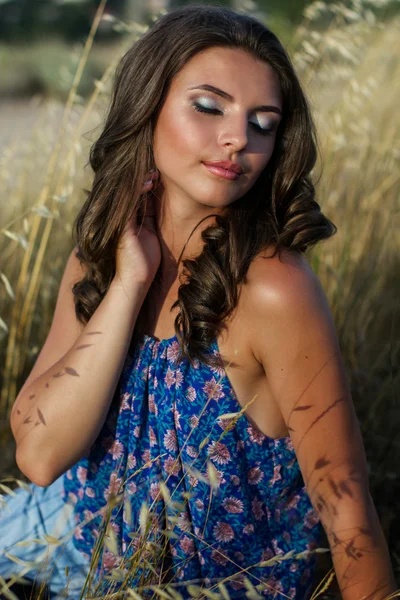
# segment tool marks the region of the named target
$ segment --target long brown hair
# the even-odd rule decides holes
[[[317,160],[317,140],[315,128],[308,103],[287,53],[274,33],[256,19],[233,9],[195,4],[175,10],[161,17],[123,56],[117,68],[110,105],[102,133],[91,149],[89,162],[94,172],[93,186],[74,223],[73,234],[79,250],[77,254],[87,271],[83,279],[73,287],[77,318],[85,325],[104,296],[115,274],[116,245],[127,220],[139,211],[143,204],[142,184],[148,171],[155,166],[152,148],[154,125],[174,77],[194,55],[205,49],[218,46],[243,49],[269,64],[279,76],[283,102],[283,118],[277,131],[274,151],[267,166],[253,187],[245,195],[229,205],[201,235],[204,244],[201,254],[194,259],[183,260],[185,282],[180,285],[176,304],[180,308],[174,324],[181,351],[180,358],[185,356],[193,363],[194,358],[212,365],[216,363],[207,350],[236,306],[240,289],[252,260],[265,248],[274,246],[273,256],[285,249],[301,253],[316,243],[333,235],[338,229],[321,211],[315,199],[315,189],[309,175]],[[145,331],[147,306],[161,269],[161,265],[145,300],[132,337],[130,352]]]

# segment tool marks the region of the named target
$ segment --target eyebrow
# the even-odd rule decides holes
[[[208,84],[203,84],[187,88],[190,90],[196,89],[200,89],[212,92],[232,102],[234,101],[234,98],[228,93],[212,85]],[[262,105],[255,107],[254,111],[272,112],[276,113],[282,116],[282,111],[277,106],[271,105]]]

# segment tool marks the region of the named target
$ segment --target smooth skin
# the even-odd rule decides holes
[[[62,337],[62,319],[75,322],[70,287],[80,276],[76,256],[71,255],[63,278],[52,328],[38,361],[16,401],[11,421],[22,467],[44,485],[52,481],[83,455],[101,429],[119,376],[137,314],[161,258],[163,266],[162,280],[164,297],[157,300],[161,308],[155,327],[159,338],[169,338],[174,334],[173,321],[169,308],[176,298],[180,271],[177,260],[194,226],[203,218],[210,215],[195,231],[186,248],[184,256],[196,256],[201,250],[201,230],[212,223],[212,215],[239,198],[252,187],[271,157],[280,120],[281,99],[279,82],[271,67],[242,50],[229,48],[210,48],[194,56],[174,79],[156,125],[154,137],[154,153],[158,177],[153,186],[154,198],[140,235],[132,224],[127,224],[117,255],[117,273],[109,291],[85,328],[76,327],[66,342]],[[281,418],[290,434],[308,492],[328,536],[337,578],[344,600],[381,600],[396,589],[386,544],[369,491],[367,467],[361,436],[345,373],[330,309],[320,283],[304,257],[288,250],[283,260],[256,258],[250,267],[248,281],[240,302],[241,328],[247,332],[246,359],[251,367],[263,371]],[[206,169],[202,161],[232,160],[241,164],[244,174],[235,182],[220,178]],[[38,405],[48,424],[20,433],[27,411],[37,410]],[[66,365],[72,366],[81,377],[54,378]],[[192,88],[204,84],[211,85],[225,92],[225,98],[214,92]],[[55,365],[50,352],[56,348],[59,359]],[[267,111],[254,110],[261,105],[276,107]],[[86,427],[76,426],[77,414]],[[40,456],[43,465],[40,471],[35,466]],[[77,351],[91,339],[91,347]],[[33,393],[36,397],[32,409],[29,398]],[[51,389],[45,389],[45,383],[51,380]],[[215,113],[198,112],[207,108]],[[260,128],[271,130],[265,135]],[[263,411],[261,398],[258,411]]]

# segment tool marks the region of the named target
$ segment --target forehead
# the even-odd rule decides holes
[[[264,99],[274,100],[277,104],[281,104],[281,93],[279,79],[273,68],[267,63],[257,58],[243,49],[220,47],[212,47],[198,53],[190,59],[172,81],[170,90],[172,94],[185,92],[187,88],[205,83],[211,84],[231,94],[237,101],[253,99],[256,104],[260,104]]]

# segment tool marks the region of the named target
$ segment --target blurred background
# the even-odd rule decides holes
[[[71,83],[71,78],[79,53],[79,48],[88,34],[100,0],[0,0],[0,144],[4,144],[12,132],[24,131],[31,123],[36,111],[26,100],[36,94],[61,98],[66,97]],[[127,27],[119,21],[149,24],[158,14],[189,2],[175,0],[108,0],[104,13],[104,17],[98,27],[94,44],[78,89],[79,94],[85,97],[89,94],[95,80],[101,77],[112,49],[127,33]],[[219,4],[261,12],[276,25],[286,38],[290,38],[293,25],[300,20],[306,0],[262,0],[256,3],[247,3],[236,0],[223,0]]]
[[[397,578],[400,572],[400,437],[399,314],[400,268],[399,203],[400,115],[399,110],[400,0],[347,0],[343,2],[295,0],[221,0],[217,3],[253,14],[273,30],[288,50],[311,105],[320,138],[320,155],[315,171],[317,199],[324,213],[338,226],[337,234],[308,253],[309,261],[323,284],[331,307],[359,421],[370,470],[370,487],[388,544]],[[13,488],[12,476],[27,481],[15,465],[15,447],[8,423],[10,410],[49,332],[61,277],[72,245],[71,225],[85,198],[83,188],[90,188],[92,175],[87,163],[90,146],[98,136],[109,98],[113,72],[120,56],[160,15],[188,2],[177,0],[0,0],[0,480]],[[329,589],[335,594],[334,580]],[[326,557],[323,569],[330,567]]]
[[[0,144],[4,145],[12,133],[26,131],[36,113],[32,103],[28,106],[27,99],[37,95],[62,99],[67,97],[79,56],[80,49],[88,34],[101,0],[0,0]],[[96,79],[100,79],[112,51],[125,36],[129,35],[129,23],[135,22],[149,25],[158,15],[184,4],[190,4],[189,0],[108,0],[103,12],[103,18],[97,28],[95,40],[77,91],[79,96],[88,97]],[[304,10],[311,5],[319,12],[319,28],[333,17],[325,7],[335,10],[336,3],[332,0],[324,2],[312,2],[308,0],[219,0],[217,4],[229,6],[252,13],[266,21],[290,50],[294,48],[294,30],[302,20]],[[385,23],[399,12],[399,1],[376,0],[371,2],[345,0],[336,4],[347,10],[351,22],[351,10],[370,10],[372,20],[375,16]]]
[[[79,48],[88,34],[100,0],[0,0],[0,123],[3,142],[14,113],[20,117],[13,123],[13,127],[25,126],[25,103],[20,101],[35,94],[63,97],[67,94],[70,82],[68,76],[74,68]],[[95,79],[101,77],[108,59],[110,51],[128,32],[119,19],[127,23],[134,21],[147,25],[161,13],[191,2],[184,0],[107,0],[104,17],[97,30],[95,42],[78,90],[80,95],[87,96]],[[220,0],[219,4],[247,11],[262,17],[274,29],[285,44],[291,48],[294,29],[302,19],[304,9],[312,3],[308,0]],[[399,2],[376,1],[364,3],[374,16],[387,20],[399,11]],[[332,0],[327,1],[315,5],[336,6]],[[352,1],[338,3],[351,10]],[[323,21],[330,18],[329,12],[320,15]]]

